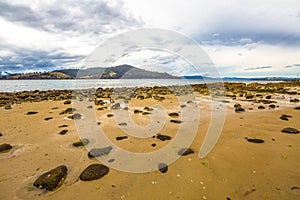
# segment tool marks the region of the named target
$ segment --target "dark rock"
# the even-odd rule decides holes
[[[75,113],[76,109],[74,108],[67,108],[67,109],[59,113],[60,115],[65,114],[73,114],[74,111]]]
[[[265,107],[263,106],[259,106],[258,109],[265,109]]]
[[[180,120],[170,120],[170,122],[178,124],[181,124],[183,122]]]
[[[247,94],[246,99],[251,99],[255,96],[253,95],[248,95]]]
[[[281,132],[291,134],[296,134],[300,133],[300,131],[294,128],[288,127],[289,128],[285,128],[281,130]]]
[[[166,173],[168,170],[168,165],[164,163],[159,163],[158,168],[158,170],[162,173]]]
[[[272,104],[268,106],[273,109],[277,107],[273,104]]]
[[[158,133],[157,138],[162,141],[168,140],[171,140],[171,137],[167,135],[164,135],[159,134]]]
[[[294,98],[296,99],[291,99],[290,102],[297,103],[299,102],[299,99]]]
[[[292,116],[284,114],[282,114],[280,118],[280,119],[288,121],[288,118],[291,118]]]
[[[235,112],[244,112],[246,110],[244,108],[240,107],[236,107],[235,110]]]
[[[300,190],[300,187],[296,186],[294,186],[290,188],[292,189],[290,190]]]
[[[78,120],[82,118],[82,115],[78,113],[74,113],[73,115],[67,117],[70,119],[77,120]]]
[[[65,102],[64,100],[64,104],[71,104],[71,100],[66,100]]]
[[[68,126],[68,125],[60,125],[59,128],[69,127]]]
[[[152,147],[156,147],[156,143],[152,143],[151,145]]]
[[[92,109],[93,107],[94,106],[90,105],[86,107],[89,109]]]
[[[0,147],[0,152],[8,152],[8,150],[12,149],[12,146],[9,144],[3,143],[5,144],[1,144]]]
[[[272,96],[271,95],[267,95],[266,98],[267,99],[271,99]]]
[[[300,110],[300,106],[296,107],[293,109]]]
[[[153,108],[148,107],[144,107],[143,110],[148,111],[148,112],[153,111]]]
[[[89,158],[98,157],[105,155],[107,155],[111,152],[112,148],[111,146],[106,146],[108,147],[98,148],[94,148],[89,151],[88,156]]]
[[[111,163],[115,161],[115,159],[109,159],[108,162]]]
[[[264,140],[260,139],[252,138],[247,138],[247,141],[253,143],[264,143]]]
[[[178,113],[174,112],[167,114],[171,117],[178,117],[180,115]]]
[[[127,126],[127,123],[123,122],[125,123],[120,123],[117,125],[122,126]]]
[[[109,118],[113,117],[113,114],[107,114],[108,119]]]
[[[78,141],[79,142],[74,142],[72,145],[75,147],[84,146],[88,144],[89,142],[89,140],[85,138]]]
[[[234,108],[240,107],[242,106],[238,103],[237,102],[234,106]]]
[[[120,136],[116,137],[116,139],[117,141],[127,139],[129,137],[127,136]]]
[[[97,122],[97,125],[101,125],[101,122]]]
[[[0,131],[0,137],[3,136],[3,135]]]
[[[100,164],[93,164],[89,166],[80,174],[80,180],[85,181],[89,181],[98,179],[104,176],[109,173],[109,168],[107,166]]]
[[[7,105],[3,108],[7,109],[5,110],[12,109],[11,105]]]
[[[63,130],[59,132],[60,135],[64,135],[69,131],[67,130]]]
[[[31,115],[39,113],[35,111],[30,111],[26,113],[28,114],[26,115]]]
[[[178,153],[178,155],[183,156],[190,155],[188,154],[192,154],[195,152],[190,148],[184,148],[180,149],[180,151]]]
[[[142,115],[148,115],[152,113],[149,112],[142,112]]]
[[[51,191],[52,191],[61,186],[67,175],[67,167],[63,165],[61,165],[39,176],[33,184],[36,187],[41,189],[45,189]]]
[[[45,120],[46,121],[53,119],[53,117],[48,117],[43,119]]]
[[[120,109],[121,108],[120,103],[116,103],[110,107],[112,108],[110,109],[115,109],[113,110]]]
[[[134,114],[139,114],[143,112],[143,111],[138,110],[134,110]]]

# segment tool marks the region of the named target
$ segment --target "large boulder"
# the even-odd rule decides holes
[[[67,168],[65,165],[61,165],[39,176],[33,184],[36,187],[41,189],[45,189],[49,191],[52,191],[61,186],[67,175]]]

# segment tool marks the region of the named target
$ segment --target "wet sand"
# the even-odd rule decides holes
[[[62,101],[47,101],[28,103],[14,104],[11,109],[0,108],[0,132],[4,135],[0,137],[0,144],[6,143],[11,144],[13,148],[8,152],[0,153],[0,199],[125,199],[298,199],[300,195],[300,134],[287,134],[280,131],[286,127],[292,127],[300,130],[300,110],[293,109],[300,103],[288,101],[294,98],[300,98],[298,94],[291,95],[273,94],[271,99],[277,102],[275,108],[269,108],[269,104],[255,103],[247,100],[243,97],[235,99],[226,96],[227,103],[220,102],[220,106],[226,107],[226,117],[221,136],[212,151],[204,158],[199,159],[198,154],[211,120],[210,109],[211,98],[197,94],[196,101],[184,104],[191,107],[200,108],[200,122],[197,134],[190,147],[195,153],[180,158],[168,166],[168,171],[164,174],[157,170],[151,172],[139,174],[123,172],[110,168],[109,173],[100,179],[91,181],[82,181],[78,178],[81,172],[88,166],[99,161],[88,157],[88,150],[84,147],[73,147],[72,143],[80,140],[74,121],[67,118],[70,114],[58,114],[73,106]],[[134,152],[149,152],[157,150],[172,142],[181,124],[170,123],[170,119],[181,119],[166,116],[166,122],[159,133],[170,136],[171,140],[162,141],[157,138],[136,138],[127,134],[122,131],[122,126],[118,126],[114,120],[115,116],[110,118],[106,116],[114,111],[110,109],[113,103],[105,105],[108,109],[96,110],[102,106],[92,104],[99,122],[107,137],[115,144],[124,149]],[[134,114],[134,110],[143,110],[144,107],[159,104],[165,109],[166,113],[176,112],[180,114],[182,109],[175,96],[167,94],[162,102],[154,99],[130,99],[129,104],[129,113],[135,123],[144,126],[150,123],[150,115]],[[60,165],[66,165],[68,169],[68,174],[61,187],[53,191],[47,191],[36,188],[32,185],[39,175]],[[234,106],[237,102],[244,108],[246,112],[235,112]],[[263,139],[263,143],[249,143],[245,138]],[[287,121],[279,119],[282,114],[292,115]],[[127,139],[116,141],[116,137],[128,135]],[[30,111],[39,112],[32,115],[26,115]],[[254,97],[254,99],[262,99],[267,95],[263,93],[263,97]],[[262,111],[257,107],[261,105],[266,106]],[[63,130],[69,130],[63,135],[58,134]],[[62,124],[68,126],[59,128]],[[53,119],[44,120],[49,117]]]

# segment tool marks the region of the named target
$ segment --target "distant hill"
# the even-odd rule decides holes
[[[24,74],[14,74],[0,78],[5,79],[76,79],[74,78],[83,79],[174,79],[179,78],[166,73],[164,73],[149,71],[142,69],[137,68],[130,65],[121,65],[112,67],[104,68],[91,68],[79,70],[80,69],[67,69],[57,70],[50,72],[39,72]]]

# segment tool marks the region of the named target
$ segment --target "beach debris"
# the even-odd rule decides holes
[[[111,146],[106,146],[108,147],[98,148],[94,148],[89,151],[88,156],[89,158],[98,157],[105,155],[107,155],[111,152],[112,148]]]
[[[116,139],[117,141],[127,139],[129,137],[127,136],[120,136],[116,137]]]
[[[264,143],[264,140],[255,138],[246,138],[248,137],[244,138],[249,142],[254,143]]]
[[[101,178],[107,174],[109,173],[109,168],[107,166],[100,164],[92,164],[87,167],[87,168],[83,170],[79,177],[81,181],[87,181],[96,180]]]
[[[66,114],[74,114],[72,113],[76,111],[76,109],[74,108],[68,108],[63,111],[59,113],[59,115]]]
[[[29,115],[33,115],[39,113],[35,111],[30,111],[25,114]]]
[[[181,124],[183,122],[180,120],[176,120],[172,119],[171,121],[170,119],[170,122],[178,124]]]
[[[46,121],[53,119],[53,117],[48,117],[43,119],[45,120]]]
[[[162,141],[169,140],[171,140],[171,137],[167,135],[158,134],[156,137],[158,139]]]
[[[77,120],[78,120],[82,118],[82,115],[78,113],[74,113],[73,115],[67,117],[70,119]]]
[[[73,143],[72,145],[75,147],[84,146],[88,144],[89,142],[90,141],[86,138],[82,138],[84,139],[80,139],[79,141]]]
[[[168,170],[168,165],[164,163],[159,163],[158,168],[158,170],[162,173],[166,173]]]
[[[292,116],[284,114],[282,114],[280,118],[282,120],[286,120],[287,122],[289,117],[290,119]]]
[[[60,135],[64,135],[69,131],[65,129],[59,132]]]
[[[2,152],[8,152],[11,148],[12,150],[12,146],[10,144],[4,143],[5,144],[1,144],[0,147],[0,152],[4,153]]]
[[[71,104],[71,100],[66,100],[65,102],[64,100],[64,104]]]
[[[179,114],[175,112],[174,112],[167,114],[171,117],[179,117]]]
[[[288,127],[283,129],[282,128],[281,132],[291,134],[296,134],[300,133],[300,131],[294,128]]]
[[[45,189],[49,191],[52,191],[61,186],[67,175],[67,171],[68,171],[67,167],[65,165],[61,165],[41,175],[34,181],[33,185],[38,188],[43,189]]]
[[[190,155],[188,154],[192,154],[195,152],[190,148],[183,148],[179,150],[178,155],[183,156]]]

